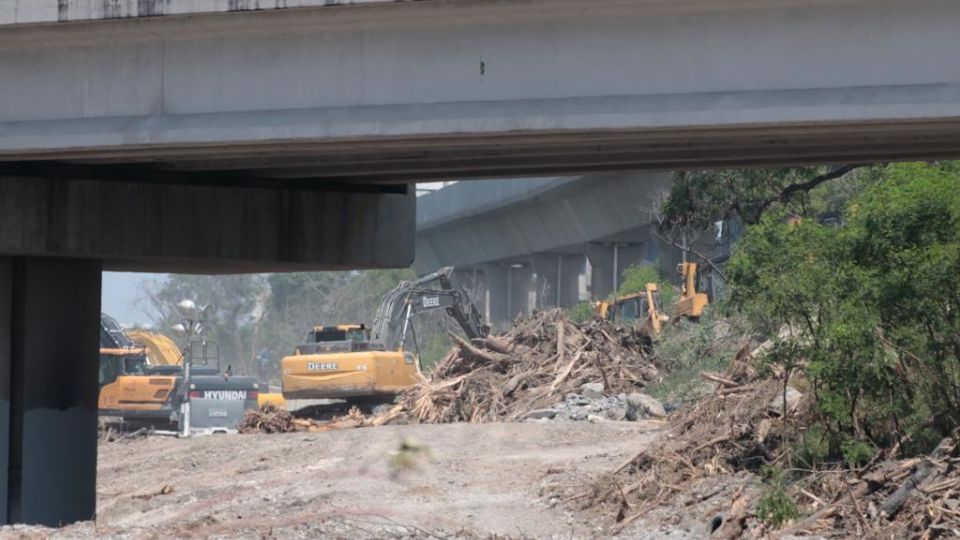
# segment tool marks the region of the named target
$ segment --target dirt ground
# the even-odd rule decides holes
[[[158,437],[100,444],[97,522],[76,524],[58,531],[22,526],[0,529],[0,537],[60,537],[162,538],[190,536],[220,538],[284,538],[485,537],[586,538],[600,536],[600,522],[568,512],[562,504],[552,504],[546,493],[558,486],[575,485],[622,462],[653,438],[662,425],[657,422],[558,422],[388,426],[327,432],[277,435],[222,435],[186,440]]]

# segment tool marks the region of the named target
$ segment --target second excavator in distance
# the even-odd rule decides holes
[[[307,334],[305,342],[297,346],[292,355],[281,359],[282,391],[286,400],[342,399],[348,403],[366,408],[390,402],[401,392],[417,383],[420,377],[419,356],[406,347],[409,334],[416,350],[414,316],[428,311],[443,310],[456,321],[469,340],[485,337],[489,331],[464,289],[452,285],[453,267],[447,267],[413,281],[404,281],[384,297],[377,311],[372,329],[358,323],[315,327]]]
[[[595,310],[598,317],[620,325],[635,325],[653,339],[661,333],[663,323],[670,320],[661,306],[657,283],[646,283],[644,291],[625,295],[610,301],[601,301],[596,303]],[[676,316],[693,320],[700,319],[709,303],[708,294],[697,291],[696,285],[698,265],[692,262],[683,262],[677,266],[677,271],[681,278],[680,295],[676,304]]]

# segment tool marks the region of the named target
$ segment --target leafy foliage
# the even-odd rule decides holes
[[[573,322],[578,323],[582,323],[596,318],[596,309],[593,302],[586,301],[582,301],[565,310],[569,319]]]
[[[822,211],[829,208],[831,200],[811,196],[811,191],[826,182],[840,178],[859,167],[854,165],[832,168],[818,167],[761,169],[708,170],[678,173],[669,197],[661,209],[661,229],[673,229],[684,228],[699,231],[709,230],[716,221],[738,219],[747,224],[758,224],[765,212],[777,210],[796,215],[806,215],[815,210]],[[857,176],[851,176],[845,182],[856,185],[859,181]]]
[[[873,170],[867,188],[847,205],[842,226],[826,225],[811,219],[789,224],[786,209],[767,212],[746,234],[727,266],[731,307],[745,314],[758,332],[777,341],[770,355],[770,361],[798,363],[809,380],[831,433],[851,435],[833,444],[849,462],[860,462],[877,447],[901,442],[907,450],[922,451],[960,424],[960,191],[960,171],[955,164],[900,164]]]
[[[624,270],[621,283],[614,297],[620,297],[630,294],[644,291],[647,283],[657,283],[661,299],[661,305],[665,310],[676,303],[678,295],[674,285],[660,272],[658,262],[630,266]]]
[[[784,473],[778,469],[769,468],[764,471],[765,480],[763,490],[757,504],[756,513],[758,518],[764,523],[776,528],[793,519],[797,518],[800,514],[797,506],[786,489]]]
[[[146,282],[143,287],[143,297],[139,301],[140,308],[148,315],[154,328],[161,332],[165,332],[180,319],[174,306],[183,299],[192,299],[200,305],[210,305],[214,307],[204,337],[219,344],[222,367],[232,366],[235,371],[251,373],[253,368],[253,328],[251,324],[254,317],[258,301],[262,296],[264,283],[262,277],[255,275],[235,275],[213,276],[181,275],[171,274],[164,280]]]

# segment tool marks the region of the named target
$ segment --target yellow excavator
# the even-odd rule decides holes
[[[663,322],[669,321],[669,317],[662,312],[660,306],[660,297],[656,283],[646,283],[644,291],[623,296],[612,301],[601,301],[596,304],[597,315],[603,319],[608,320],[617,325],[630,325],[639,324],[640,329],[653,339],[660,335]]]
[[[680,296],[677,306],[677,312],[678,316],[696,319],[703,315],[706,308],[709,303],[707,294],[696,291],[696,282],[698,267],[697,263],[685,262],[678,265],[677,270],[682,279]]]
[[[99,408],[101,416],[116,417],[129,420],[138,417],[145,419],[156,416],[158,421],[169,419],[170,411],[166,406],[176,390],[176,377],[171,375],[144,376],[148,367],[147,348],[134,343],[113,318],[103,313],[101,319],[100,358],[100,381]]]
[[[292,354],[281,360],[282,390],[284,399],[342,399],[348,403],[368,407],[390,402],[399,393],[417,383],[421,378],[418,354],[405,349],[407,336],[412,333],[415,348],[416,340],[413,318],[419,313],[441,309],[454,318],[469,339],[484,338],[490,331],[464,291],[451,285],[452,267],[447,267],[414,281],[404,281],[385,296],[378,309],[372,329],[360,324],[345,324],[314,327],[307,335],[305,343],[298,345]]]
[[[596,304],[596,312],[598,317],[620,325],[630,325],[641,321],[640,328],[653,338],[658,337],[662,329],[662,323],[671,320],[662,310],[656,283],[646,283],[644,291],[623,296],[612,301],[601,301]],[[678,265],[677,269],[681,277],[680,297],[677,303],[677,317],[697,319],[703,314],[709,302],[707,294],[696,291],[697,263],[686,262]]]

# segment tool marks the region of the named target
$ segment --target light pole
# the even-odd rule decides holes
[[[177,304],[176,309],[182,320],[171,327],[173,331],[182,337],[186,337],[187,343],[184,349],[183,374],[181,388],[180,413],[179,417],[180,437],[190,437],[190,400],[192,353],[192,337],[200,335],[205,329],[204,324],[209,306],[198,308],[192,300],[184,300]]]

